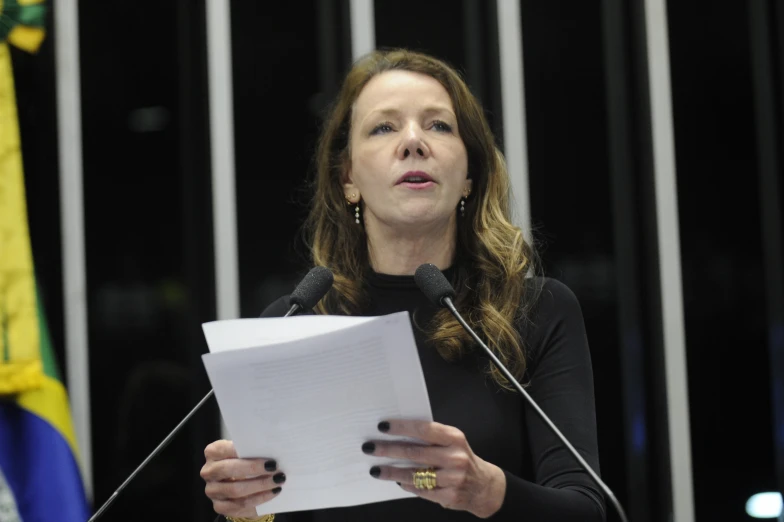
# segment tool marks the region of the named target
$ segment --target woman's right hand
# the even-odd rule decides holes
[[[206,481],[205,493],[212,501],[215,512],[227,516],[257,518],[255,506],[266,502],[278,495],[286,479],[285,474],[278,471],[275,460],[262,458],[246,459],[238,458],[233,442],[226,440],[219,440],[208,445],[205,449],[206,462],[199,475]]]

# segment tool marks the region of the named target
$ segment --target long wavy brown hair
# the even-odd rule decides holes
[[[373,51],[353,64],[327,117],[318,143],[313,194],[309,215],[304,228],[313,263],[331,268],[335,277],[334,286],[316,308],[316,312],[351,315],[359,313],[368,305],[363,281],[370,265],[365,228],[354,223],[353,208],[346,204],[342,183],[350,158],[350,125],[354,104],[365,85],[375,76],[387,71],[402,70],[425,74],[439,81],[449,94],[457,117],[459,132],[467,151],[469,176],[473,181],[472,192],[465,206],[465,217],[458,219],[453,285],[457,292],[455,304],[472,327],[483,334],[492,350],[518,380],[522,380],[526,367],[525,351],[515,323],[527,317],[531,295],[526,295],[526,275],[535,265],[535,251],[526,241],[520,229],[511,223],[509,205],[510,183],[505,161],[479,103],[457,71],[442,61],[427,55],[402,49]],[[441,309],[427,327],[430,340],[444,358],[454,360],[471,347],[474,342],[447,310]],[[510,386],[502,374],[493,367],[488,369],[494,380],[502,386]]]

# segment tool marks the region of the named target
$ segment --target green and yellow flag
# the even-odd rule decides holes
[[[5,351],[0,361],[0,394],[6,395],[40,387],[43,375],[39,346],[36,311],[35,285],[27,219],[18,121],[9,43],[29,52],[36,52],[43,39],[44,5],[39,2],[28,5],[23,2],[0,0],[0,287],[3,315],[0,321],[0,340]]]
[[[16,101],[9,44],[34,54],[44,39],[45,6],[42,0],[0,0],[0,478],[0,514],[31,522],[55,519],[70,522],[84,522],[89,516],[85,493],[77,462],[77,450],[66,393],[54,360],[45,319],[37,292],[28,225]]]

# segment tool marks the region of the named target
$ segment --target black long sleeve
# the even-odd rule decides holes
[[[533,326],[528,328],[527,342],[532,358],[529,362],[528,392],[537,403],[595,471],[599,473],[592,368],[581,310],[575,295],[564,285],[554,280],[545,280]],[[605,519],[604,503],[600,491],[580,465],[540,418],[532,408],[524,404],[527,438],[533,471],[533,483],[506,471],[507,492],[503,506],[493,519],[511,519],[525,512],[526,520],[597,521]]]
[[[436,311],[417,288],[412,277],[371,274],[367,280],[370,303],[366,315],[381,315],[406,310],[412,314],[416,340],[435,421],[454,426],[463,431],[474,453],[504,470],[507,486],[503,505],[491,520],[560,521],[596,522],[605,520],[604,500],[598,487],[516,391],[503,390],[490,380],[485,371],[489,362],[478,349],[457,361],[448,362],[440,356],[417,325],[426,324]],[[519,326],[525,349],[528,367],[524,384],[532,397],[598,473],[598,453],[591,363],[581,309],[575,296],[564,284],[552,279],[531,279],[530,288],[541,288],[528,319]],[[391,521],[422,519],[430,522],[476,519],[471,513],[446,510],[439,505],[417,498],[357,506],[281,515],[280,522]],[[284,298],[269,306],[262,316],[283,315],[289,302]]]

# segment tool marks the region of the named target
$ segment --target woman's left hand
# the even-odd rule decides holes
[[[468,511],[481,518],[487,518],[500,509],[506,492],[506,477],[500,468],[476,456],[471,449],[463,433],[457,428],[433,422],[414,420],[391,420],[379,424],[379,430],[389,435],[410,437],[421,440],[428,445],[404,442],[374,441],[365,443],[362,447],[363,452],[371,455],[412,461],[435,470],[437,478],[435,489],[415,489],[413,480],[415,469],[390,466],[375,466],[369,471],[376,479],[395,481],[405,490],[450,509]]]

